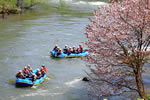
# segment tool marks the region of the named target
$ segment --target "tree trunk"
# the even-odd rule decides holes
[[[33,6],[33,0],[31,0],[30,8],[31,7]]]
[[[16,6],[19,7],[20,5],[20,0],[17,0]]]
[[[146,93],[145,95],[144,85],[142,80],[141,73],[140,69],[136,72],[138,73],[134,75],[136,75],[135,80],[136,78],[136,83],[139,95],[139,96],[145,100],[146,100]]]
[[[23,4],[23,0],[17,0],[16,6],[22,8]]]

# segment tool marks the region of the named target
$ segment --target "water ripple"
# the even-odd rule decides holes
[[[21,99],[21,98],[35,96],[55,96],[63,94],[64,93],[51,93],[47,90],[37,90],[39,91],[32,93],[34,92],[32,92],[18,96],[18,97],[11,96],[10,99],[13,100]]]
[[[75,79],[69,82],[63,83],[66,85],[73,87],[73,84],[77,83],[82,80],[80,79]]]

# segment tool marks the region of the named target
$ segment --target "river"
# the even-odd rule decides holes
[[[56,43],[62,48],[67,44],[69,46],[78,46],[79,44],[83,44],[85,49],[87,47],[83,43],[86,39],[85,34],[85,29],[86,25],[90,23],[88,18],[92,16],[92,11],[99,6],[107,4],[106,3],[98,1],[87,2],[86,0],[81,1],[79,0],[64,0],[66,1],[58,0],[47,0],[48,5],[39,6],[35,6],[32,10],[28,11],[21,15],[11,15],[3,20],[4,19],[0,19],[0,100],[61,100],[92,100],[88,95],[88,84],[80,80],[86,75],[85,71],[89,71],[85,64],[87,63],[80,59],[82,58],[60,59],[55,59],[50,57],[49,51],[53,49]],[[15,80],[15,75],[17,71],[24,68],[29,63],[33,69],[37,69],[43,64],[47,65],[48,70],[48,74],[51,78],[42,84],[34,88],[21,88],[15,87],[15,82],[9,83],[10,80]],[[145,77],[144,82],[148,85],[150,81],[149,77],[146,73]],[[118,98],[112,98],[109,100],[126,100],[128,99]]]
[[[45,5],[45,8],[41,7],[34,8],[30,11],[28,11],[21,15],[16,15],[10,16],[5,19],[4,20],[0,19],[0,100],[60,100],[91,100],[88,96],[87,89],[87,83],[81,81],[82,77],[86,76],[85,71],[89,71],[85,66],[85,62],[79,58],[63,59],[55,59],[50,57],[49,51],[53,49],[56,43],[62,48],[67,44],[69,46],[77,46],[86,40],[85,34],[85,26],[90,23],[88,19],[94,9],[96,9],[99,4],[105,4],[101,2],[93,2],[89,3],[85,1],[75,1],[67,0],[63,2],[52,0],[54,1],[48,1],[50,7],[47,5]],[[51,78],[47,81],[35,88],[19,88],[15,87],[15,83],[9,83],[9,80],[15,80],[15,75],[17,71],[24,68],[29,63],[33,69],[39,68],[43,64],[47,65],[48,70],[48,74]]]

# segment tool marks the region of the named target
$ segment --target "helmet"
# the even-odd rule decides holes
[[[19,72],[22,72],[22,70],[19,70]]]
[[[28,64],[27,67],[30,67],[30,64]]]
[[[40,71],[44,70],[43,69],[43,67],[41,67]]]
[[[38,68],[37,71],[40,71]]]
[[[33,76],[35,76],[35,73],[32,73]]]
[[[45,66],[45,64],[42,64],[42,66]]]
[[[27,69],[27,66],[25,66],[24,69]]]

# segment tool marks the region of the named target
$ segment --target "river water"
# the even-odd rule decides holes
[[[90,23],[88,19],[92,14],[93,10],[99,6],[107,4],[106,3],[98,1],[87,2],[86,0],[81,1],[79,0],[65,0],[65,2],[61,0],[51,0],[47,1],[48,5],[38,6],[34,7],[31,11],[28,11],[21,15],[15,15],[8,17],[4,20],[0,19],[0,100],[61,100],[92,100],[88,96],[88,85],[86,82],[82,82],[80,79],[86,75],[85,71],[89,71],[85,64],[87,63],[80,59],[82,58],[60,59],[54,59],[49,56],[49,51],[53,49],[56,43],[62,48],[67,44],[69,46],[77,46],[86,40],[85,34],[85,29],[86,25]],[[33,69],[39,68],[43,64],[47,65],[48,70],[48,74],[51,78],[47,81],[40,85],[35,88],[21,88],[15,87],[15,83],[9,83],[10,80],[15,80],[15,75],[18,70],[23,69],[27,64],[31,65]],[[145,82],[149,87],[150,78],[149,80],[149,75],[145,74]],[[115,98],[110,100],[128,100],[123,98],[119,99]],[[87,47],[84,45],[85,49]]]
[[[57,43],[60,47],[64,47],[66,44],[70,46],[77,46],[86,40],[85,34],[85,27],[89,22],[88,18],[89,18],[93,10],[97,8],[97,6],[106,3],[98,2],[91,2],[91,3],[84,1],[75,1],[67,0],[63,2],[52,0],[54,1],[48,1],[49,5],[44,5],[44,7],[38,7],[21,15],[15,15],[8,17],[4,20],[0,19],[0,100],[60,100],[90,100],[87,94],[87,83],[81,81],[82,77],[86,76],[85,71],[89,71],[85,66],[85,62],[79,58],[63,59],[54,59],[49,56],[49,51],[53,49],[53,48]],[[48,74],[52,77],[47,81],[35,88],[19,88],[15,87],[15,83],[9,83],[9,80],[15,80],[15,75],[18,70],[23,69],[27,64],[31,65],[33,69],[39,68],[43,64],[47,65],[48,70]]]

